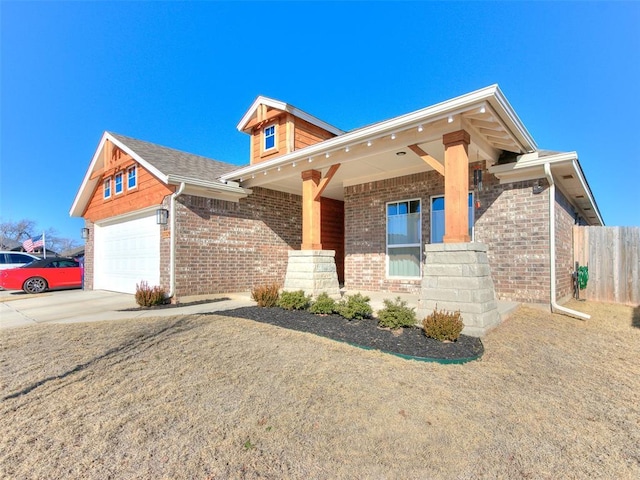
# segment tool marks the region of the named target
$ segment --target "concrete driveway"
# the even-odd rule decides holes
[[[198,299],[199,302],[207,301],[207,303],[184,302],[186,306],[147,310],[127,310],[137,308],[134,295],[98,290],[67,290],[47,292],[35,295],[30,295],[23,292],[0,290],[0,328],[8,328],[48,323],[67,323],[115,320],[132,318],[166,316],[186,314],[193,314],[230,309],[253,304],[248,293],[214,295],[204,299]]]

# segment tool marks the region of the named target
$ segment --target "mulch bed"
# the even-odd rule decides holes
[[[395,332],[377,327],[377,319],[349,320],[337,315],[317,315],[304,311],[290,311],[279,308],[244,307],[215,313],[221,315],[248,319],[285,328],[314,334],[361,347],[375,349],[402,356],[417,357],[421,359],[457,363],[467,359],[474,360],[484,352],[483,344],[479,338],[461,335],[456,342],[445,343],[426,337],[420,328],[405,328]]]

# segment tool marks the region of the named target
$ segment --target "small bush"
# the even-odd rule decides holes
[[[165,290],[159,286],[150,287],[148,283],[144,280],[139,283],[141,284],[136,284],[136,288],[135,299],[138,305],[144,307],[148,307],[165,304],[167,302]]]
[[[460,312],[461,311],[449,312],[442,310],[438,311],[437,306],[433,312],[423,320],[423,328],[426,336],[441,341],[456,341],[459,337],[464,327]]]
[[[275,307],[278,301],[279,296],[279,292],[280,286],[276,282],[271,284],[258,286],[253,288],[251,294],[252,299],[257,302],[259,307]]]
[[[336,301],[330,297],[326,292],[322,292],[312,304],[309,310],[311,313],[318,314],[322,314],[326,315],[330,314],[335,313],[337,308]]]
[[[276,305],[287,310],[305,310],[310,307],[311,301],[311,295],[306,295],[302,289],[297,291],[283,291],[280,295],[280,297]]]
[[[349,296],[348,296],[337,304],[337,313],[348,320],[357,319],[370,318],[372,314],[372,309],[369,303],[370,298],[359,293]]]
[[[407,302],[402,300],[399,296],[393,301],[386,299],[383,301],[385,307],[378,312],[378,322],[380,326],[393,329],[405,327],[410,327],[415,325],[417,321],[415,314],[415,309],[407,306]]]

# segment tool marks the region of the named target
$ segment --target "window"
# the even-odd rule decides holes
[[[271,149],[275,147],[275,125],[271,125],[271,126],[265,128],[264,131],[264,149],[265,151]]]
[[[419,278],[421,270],[421,200],[408,200],[406,201],[387,203],[387,269],[389,277]]]
[[[431,202],[431,243],[442,243],[445,231],[444,196],[438,196],[436,197],[432,197]],[[468,199],[469,217],[469,235],[472,240],[473,238],[474,213],[473,202],[473,193],[469,193]]]
[[[135,166],[133,166],[128,169],[127,174],[127,189],[129,190],[135,188],[137,185],[137,171]]]
[[[121,173],[117,173],[114,178],[114,186],[115,194],[119,194],[122,193],[123,189],[123,174]]]
[[[103,195],[104,199],[107,199],[111,197],[111,178],[108,178],[104,180],[103,187]]]

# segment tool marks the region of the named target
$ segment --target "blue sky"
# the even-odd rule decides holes
[[[43,228],[54,227],[64,236],[78,239],[83,220],[69,218],[68,211],[104,129],[239,165],[248,163],[248,137],[234,128],[258,94],[285,101],[346,131],[406,113],[495,83],[499,85],[541,149],[578,152],[580,161],[607,225],[640,225],[640,2],[512,2],[328,2],[19,2],[1,1],[1,35],[0,216],[3,221],[31,218]]]

